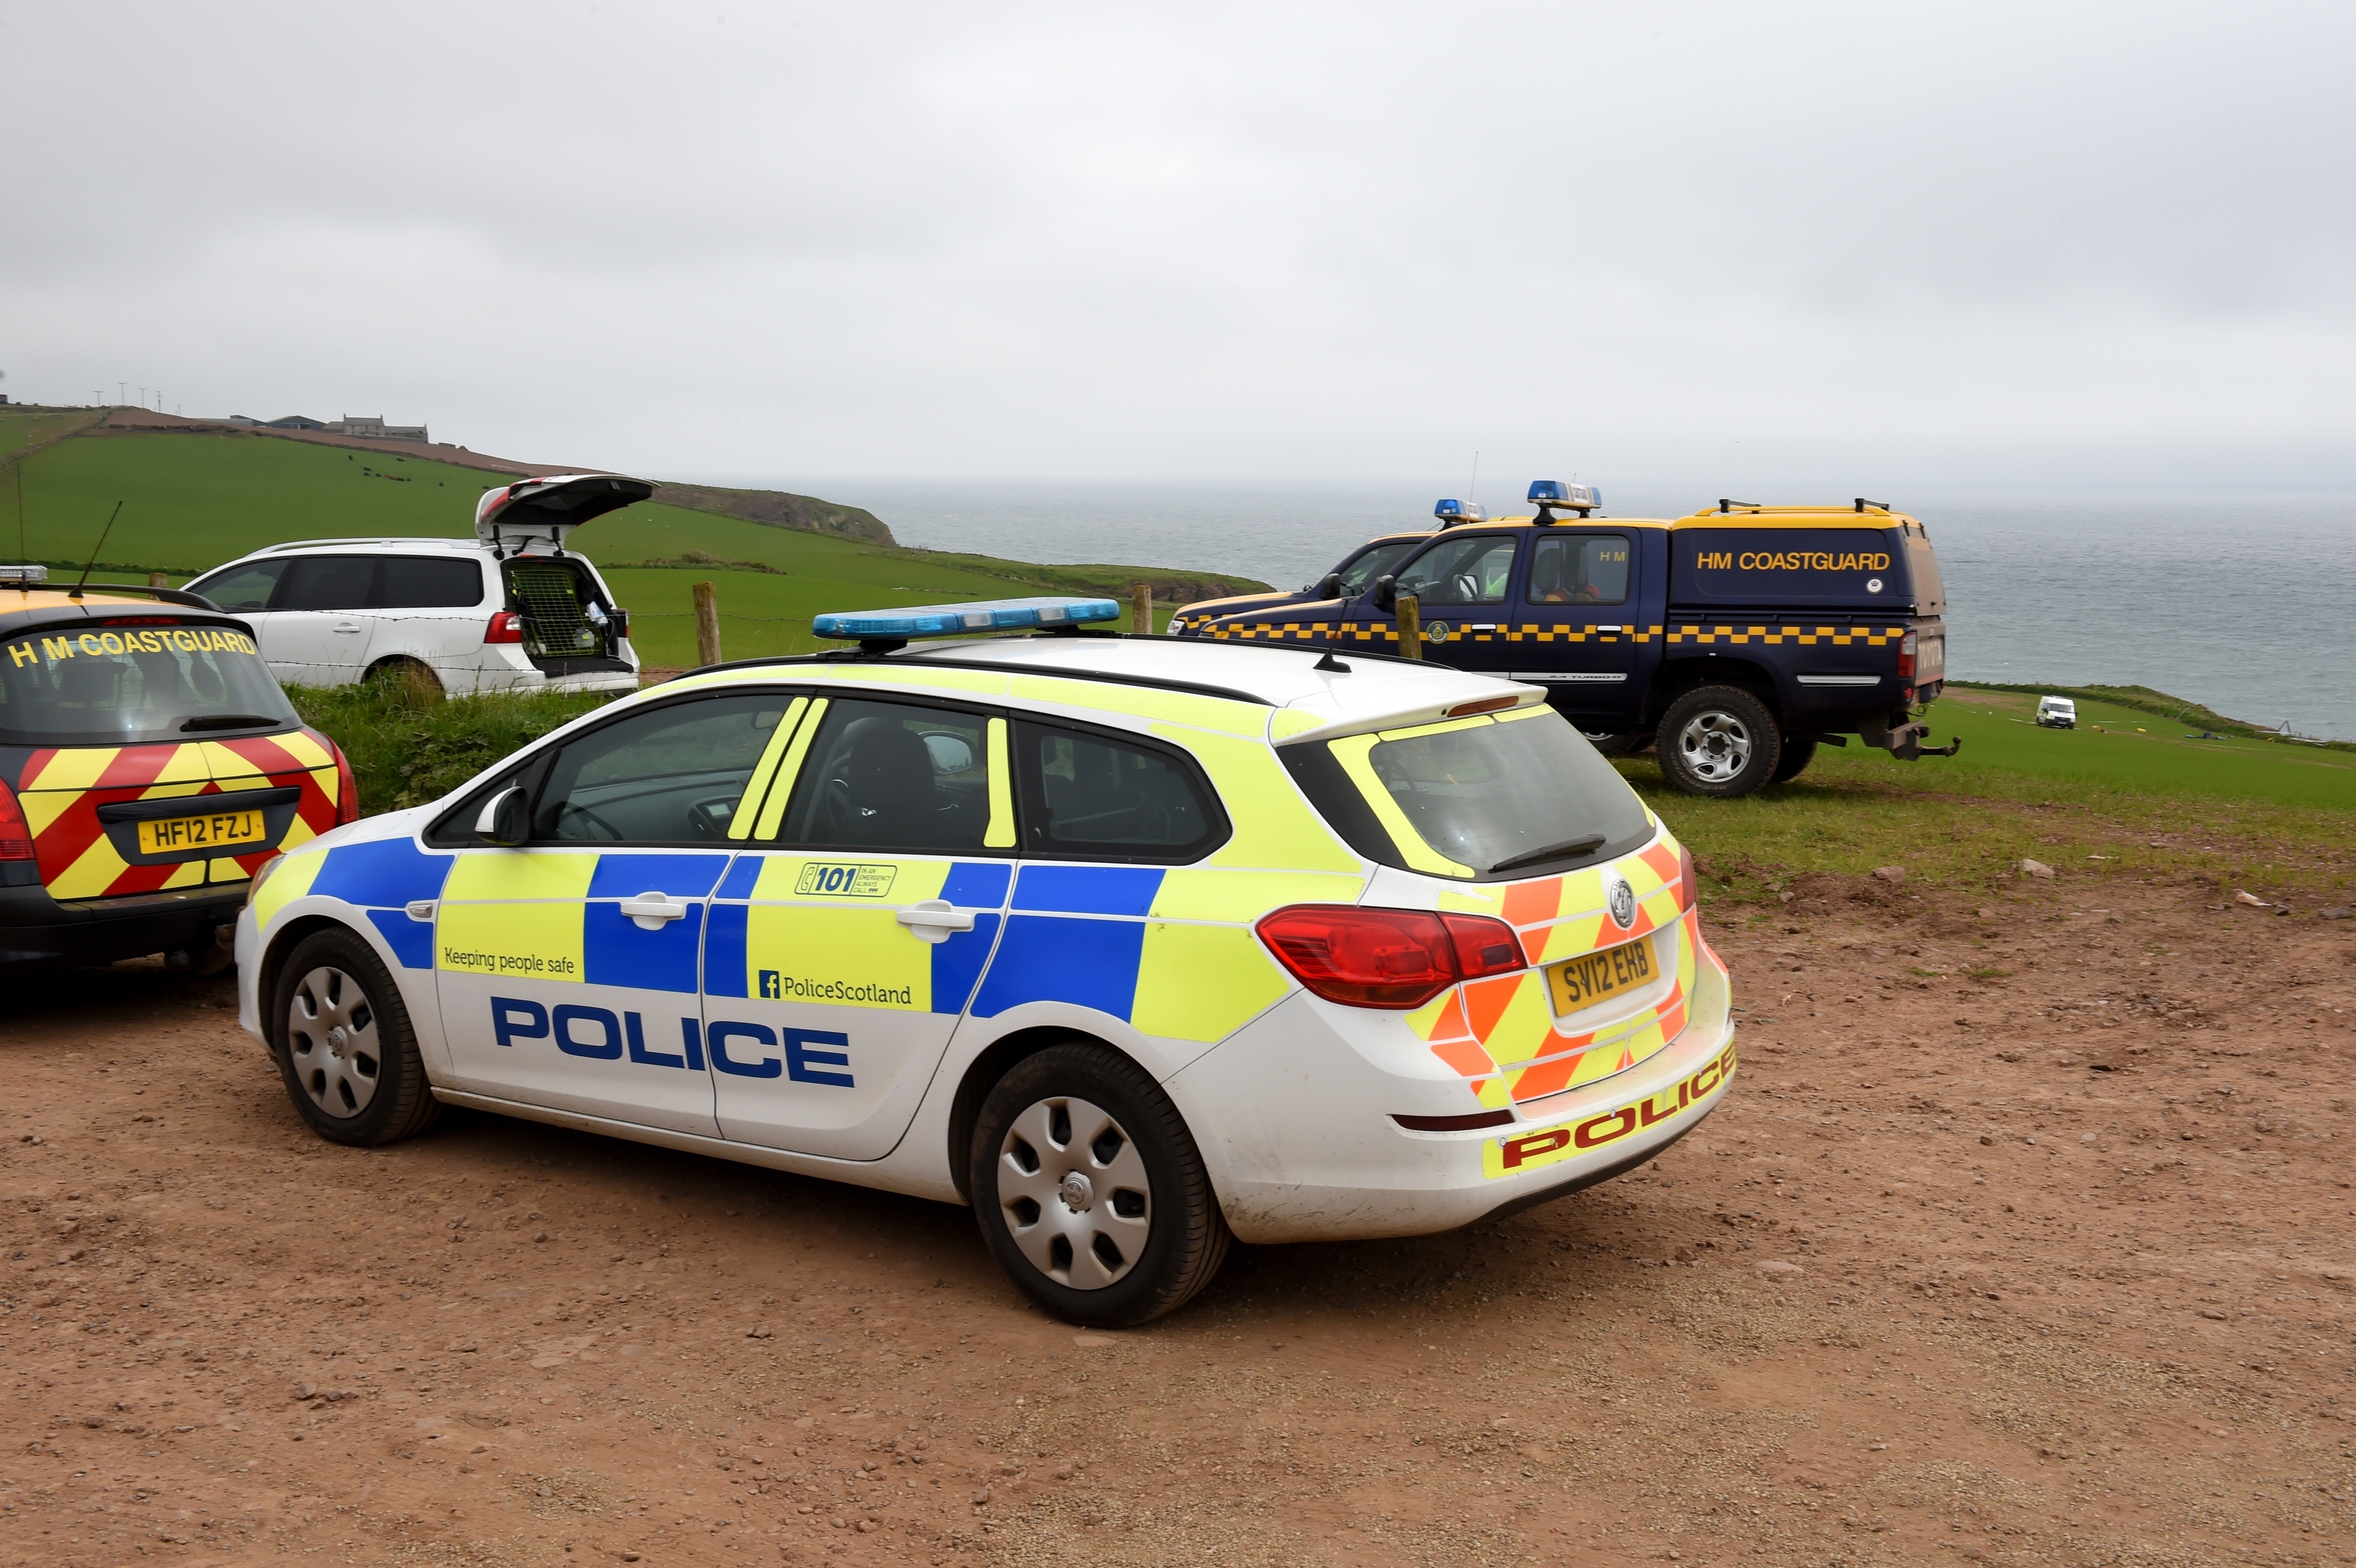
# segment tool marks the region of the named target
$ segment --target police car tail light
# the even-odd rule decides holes
[[[29,828],[14,792],[4,783],[0,783],[0,861],[31,860],[37,857]]]
[[[1901,679],[1910,681],[1914,677],[1917,667],[1917,635],[1910,631],[1902,638],[1897,658],[1897,674]]]
[[[1521,969],[1526,964],[1515,933],[1502,922],[1485,917],[1352,906],[1301,905],[1277,911],[1258,923],[1258,933],[1281,963],[1307,988],[1325,999],[1354,1006],[1396,1009],[1416,1008],[1461,980]]]
[[[1697,903],[1697,874],[1694,858],[1689,848],[1680,846],[1679,871],[1680,884],[1679,901],[1681,912],[1694,909]]]
[[[336,826],[339,827],[358,820],[360,816],[355,774],[348,758],[340,746],[329,741],[336,759],[337,776],[337,795],[336,810]]]
[[[512,611],[502,610],[495,613],[491,616],[485,634],[485,645],[506,644],[520,644],[523,639],[523,623],[520,614]]]

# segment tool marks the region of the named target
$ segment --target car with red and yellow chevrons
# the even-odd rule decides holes
[[[229,963],[227,940],[255,870],[269,859],[357,816],[355,786],[348,763],[332,741],[305,727],[260,656],[250,626],[193,593],[108,585],[53,589],[41,567],[0,567],[0,971],[64,967],[164,953],[177,965],[209,972]]]

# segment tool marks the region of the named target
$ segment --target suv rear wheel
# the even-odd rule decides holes
[[[1033,1301],[1062,1319],[1089,1327],[1126,1328],[1174,1310],[1210,1283],[1232,1243],[1198,1150],[1174,1105],[1141,1067],[1103,1045],[1076,1041],[1051,1047],[1021,1061],[992,1088],[980,1110],[969,1150],[969,1189],[980,1225],[1001,1266]]]
[[[263,1015],[272,1049],[296,1111],[316,1134],[330,1141],[357,1146],[386,1145],[424,1131],[442,1108],[431,1092],[403,1003],[389,973],[368,944],[350,932],[331,928],[300,940],[281,967]]]
[[[1730,798],[1753,793],[1773,779],[1783,756],[1780,731],[1764,704],[1748,690],[1738,687],[1719,685],[1701,687],[1676,699],[1664,716],[1657,733],[1656,750],[1663,773],[1672,788],[1689,795]]]

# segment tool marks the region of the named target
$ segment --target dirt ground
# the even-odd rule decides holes
[[[230,987],[145,967],[16,987],[0,1052],[0,1563],[243,1563],[284,1555],[415,1563],[2296,1563],[2356,1561],[2351,1340],[2356,1235],[2347,1111],[2356,1090],[2356,923],[2225,908],[2194,887],[2064,879],[1952,910],[1884,880],[1815,879],[1782,910],[1716,922],[1747,1019],[1730,1105],[1641,1175],[1501,1221],[1421,1241],[1241,1251],[1208,1294],[1173,1319],[1123,1335],[1083,1334],[1033,1314],[995,1272],[965,1211],[466,1113],[402,1147],[355,1154],[311,1138],[230,1013]]]

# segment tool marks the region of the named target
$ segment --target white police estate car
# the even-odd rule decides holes
[[[1132,1324],[1173,1308],[1214,1275],[1233,1236],[1255,1243],[1428,1233],[1569,1192],[1631,1168],[1695,1126],[1719,1101],[1735,1068],[1726,971],[1700,935],[1690,858],[1537,688],[1379,656],[1088,633],[1120,612],[1111,602],[1035,600],[819,618],[820,634],[861,640],[857,650],[712,667],[622,700],[544,738],[438,804],[357,822],[270,863],[238,928],[241,1023],[267,1043],[301,1115],[331,1141],[374,1146],[420,1131],[445,1102],[974,1206],[991,1246],[1017,1284],[1048,1309],[1080,1323]],[[907,640],[1026,626],[1048,635],[912,644]]]

